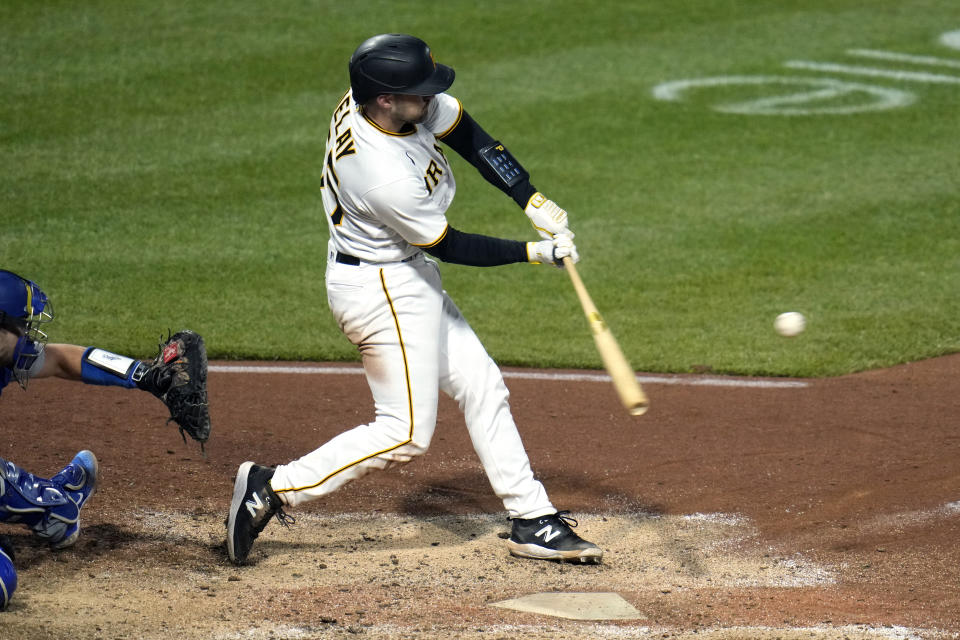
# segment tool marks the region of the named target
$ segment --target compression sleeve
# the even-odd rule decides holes
[[[422,248],[425,252],[442,261],[470,266],[489,267],[528,261],[526,243],[518,241],[461,232],[449,226],[439,241],[428,247]]]
[[[527,203],[537,190],[530,182],[527,177],[511,187],[507,188],[488,164],[482,160],[479,151],[496,142],[464,109],[460,121],[440,139],[477,169],[486,180],[506,193],[522,208],[526,207]]]

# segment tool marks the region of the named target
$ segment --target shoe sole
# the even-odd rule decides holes
[[[508,539],[507,545],[511,554],[517,557],[534,559],[589,563],[598,563],[602,562],[603,550],[597,547],[564,551],[546,548],[535,544],[521,544]]]
[[[236,521],[236,516],[243,503],[244,497],[247,491],[247,487],[250,469],[255,464],[251,460],[241,464],[237,472],[232,499],[228,516],[227,527],[227,544],[228,554],[232,562],[236,564],[241,564],[246,558],[237,559],[234,546],[234,529]]]
[[[72,462],[76,462],[80,466],[86,471],[90,479],[91,489],[84,503],[94,496],[98,487],[99,479],[99,464],[94,452],[87,450],[83,450],[76,455]]]

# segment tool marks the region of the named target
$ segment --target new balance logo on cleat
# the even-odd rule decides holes
[[[603,551],[596,545],[581,538],[571,528],[577,526],[577,521],[568,515],[567,510],[550,515],[527,519],[513,519],[511,534],[507,543],[509,551],[514,556],[528,558],[589,563],[596,563],[602,560]]]
[[[534,534],[534,537],[542,537],[544,541],[548,543],[552,540],[563,533],[559,530],[554,531],[554,530],[549,524],[539,531]]]
[[[270,481],[274,473],[274,468],[261,466],[249,461],[239,467],[235,483],[233,496],[227,520],[227,550],[231,561],[238,565],[242,564],[246,561],[255,540],[274,516],[287,527],[294,519],[284,513],[279,499],[270,486]]]
[[[248,500],[245,504],[249,513],[252,518],[256,518],[259,511],[260,511],[264,508],[264,504],[259,495],[255,493],[252,497],[252,500]]]

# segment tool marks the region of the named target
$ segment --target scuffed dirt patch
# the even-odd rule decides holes
[[[821,638],[845,636],[850,638],[913,637],[920,631],[890,636],[891,630],[852,626],[832,627],[712,628],[725,608],[732,610],[752,596],[786,598],[801,589],[830,589],[836,583],[836,570],[797,553],[783,555],[763,546],[753,525],[743,517],[718,514],[678,516],[631,515],[579,516],[581,533],[608,550],[601,565],[562,564],[513,558],[505,550],[506,521],[492,516],[417,516],[386,514],[343,514],[328,516],[302,511],[293,527],[270,524],[256,544],[249,566],[235,567],[227,562],[223,548],[224,530],[214,514],[181,513],[139,509],[120,517],[125,525],[92,524],[74,549],[52,554],[25,535],[17,537],[24,584],[12,609],[4,615],[3,638],[38,637],[222,639],[344,637],[411,638],[438,637],[602,637],[621,638],[685,637],[674,625],[690,625],[675,614],[677,608],[692,610],[698,637]],[[491,603],[539,592],[617,592],[642,612],[642,619],[612,623],[586,623],[492,608]]]
[[[640,420],[624,414],[609,383],[508,378],[512,408],[534,469],[556,506],[577,513],[582,534],[605,547],[607,561],[601,566],[558,565],[512,559],[503,547],[506,519],[477,461],[455,402],[441,398],[436,434],[427,454],[407,466],[369,476],[291,513],[300,521],[288,531],[272,523],[255,548],[251,567],[232,568],[223,550],[223,527],[236,469],[246,459],[269,465],[293,460],[371,415],[369,392],[361,375],[250,374],[210,372],[212,436],[204,459],[196,446],[183,445],[162,404],[149,394],[45,379],[34,381],[26,393],[9,388],[0,403],[0,455],[42,475],[55,473],[79,448],[95,450],[101,464],[102,486],[84,509],[84,530],[76,548],[55,554],[37,544],[20,527],[2,526],[19,547],[20,586],[10,610],[0,615],[0,640],[274,638],[738,638],[948,638],[960,635],[960,438],[958,434],[960,354],[943,358],[784,388],[698,385],[698,376],[672,376],[670,384],[644,384],[653,405]],[[561,620],[491,607],[491,603],[536,592],[617,591],[644,616],[642,620],[598,623]]]

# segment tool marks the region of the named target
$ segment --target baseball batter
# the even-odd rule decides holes
[[[375,406],[375,420],[346,431],[305,456],[274,468],[246,462],[239,467],[227,523],[227,546],[232,562],[244,563],[256,538],[274,515],[286,524],[289,519],[283,509],[324,495],[369,472],[409,461],[427,450],[434,432],[440,390],[455,399],[463,412],[471,440],[496,495],[501,498],[513,524],[508,549],[520,557],[598,562],[603,552],[571,531],[577,522],[553,506],[543,486],[534,477],[508,403],[508,392],[499,370],[443,287],[437,263],[426,256],[462,265],[491,266],[522,262],[558,264],[563,257],[578,258],[565,211],[536,191],[520,163],[472,119],[458,100],[445,92],[455,79],[453,69],[435,62],[427,45],[421,39],[401,34],[382,34],[366,40],[355,51],[349,62],[351,88],[336,105],[330,123],[322,169],[322,199],[330,234],[327,250],[326,284],[329,306],[342,331],[359,349]],[[543,240],[523,242],[461,232],[450,225],[446,215],[457,189],[442,143],[458,153],[522,207]]]

